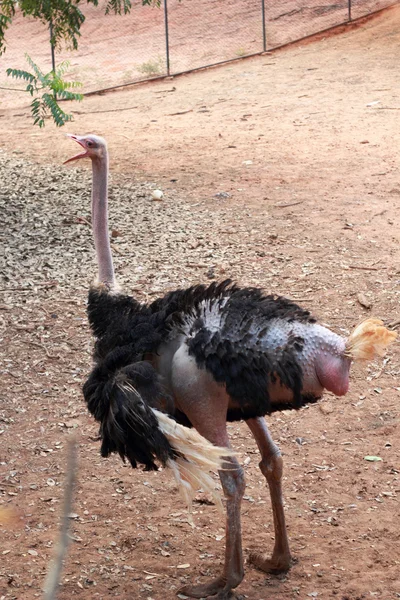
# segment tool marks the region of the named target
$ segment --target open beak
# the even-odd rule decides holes
[[[65,164],[75,160],[87,157],[89,154],[88,152],[81,141],[78,136],[71,134],[66,134],[66,136],[72,139],[82,146],[83,147],[85,151],[78,154],[70,158],[63,162],[63,164]]]

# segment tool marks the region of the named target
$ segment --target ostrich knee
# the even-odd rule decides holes
[[[227,462],[226,470],[220,472],[220,477],[223,490],[227,501],[234,500],[235,498],[241,502],[246,486],[243,468],[239,464],[233,465]]]
[[[291,558],[286,528],[283,502],[282,489],[283,460],[279,448],[273,441],[263,419],[257,419],[253,420],[249,420],[248,424],[257,442],[261,455],[261,459],[259,467],[267,482],[270,494],[273,514],[275,541],[273,552],[270,559],[264,554],[252,553],[249,558],[252,563],[259,568],[267,572],[280,572],[287,571],[291,563]]]
[[[259,468],[267,480],[268,484],[280,483],[282,479],[283,473],[283,460],[280,452],[277,448],[276,454],[271,456],[262,458],[259,464]]]

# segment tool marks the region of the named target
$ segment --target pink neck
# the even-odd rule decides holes
[[[104,284],[108,287],[112,288],[115,284],[114,270],[109,239],[108,224],[108,155],[106,154],[101,158],[92,159],[92,172],[93,176],[92,193],[92,224],[98,267],[98,278],[99,282]]]

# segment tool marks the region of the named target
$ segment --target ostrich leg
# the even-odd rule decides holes
[[[253,418],[246,421],[258,445],[261,455],[260,469],[267,481],[270,492],[273,514],[275,537],[275,542],[273,552],[271,558],[259,553],[252,553],[249,557],[249,561],[257,567],[264,571],[276,573],[286,571],[290,568],[291,562],[291,558],[285,522],[281,481],[283,466],[283,462],[279,449],[273,441],[269,432],[264,417]]]
[[[184,412],[198,432],[215,445],[231,448],[226,427],[226,420],[227,408],[229,400],[222,387],[215,383],[210,374],[205,371],[200,371],[192,358],[188,356],[186,351],[182,346],[177,352],[174,357],[172,374],[173,386],[180,410]],[[240,508],[245,486],[243,470],[234,456],[225,462],[227,469],[219,472],[221,482],[226,500],[226,541],[224,567],[220,576],[204,584],[183,586],[178,592],[193,598],[204,598],[216,600],[228,600],[235,597],[231,590],[238,586],[242,580],[244,575],[241,536]]]
[[[244,573],[242,553],[240,511],[242,497],[244,492],[245,485],[243,471],[235,458],[225,465],[229,470],[219,473],[226,500],[227,513],[226,526],[226,541],[224,566],[222,574],[216,578],[203,584],[183,586],[178,592],[193,598],[207,598],[207,600],[228,600],[235,597],[231,590],[238,586],[243,579]],[[221,438],[217,445],[222,445]],[[207,436],[204,431],[202,435]]]

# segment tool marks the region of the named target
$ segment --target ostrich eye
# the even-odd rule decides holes
[[[95,142],[89,141],[87,142],[87,146],[91,148],[92,146],[93,148],[95,144],[93,143]]]

